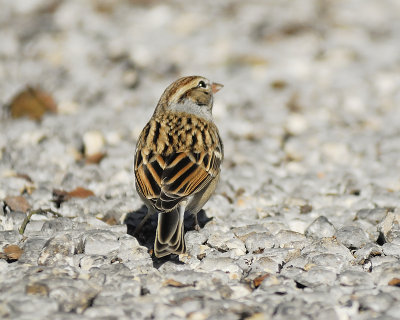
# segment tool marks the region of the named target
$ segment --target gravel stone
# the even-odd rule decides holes
[[[232,240],[234,238],[234,234],[232,233],[219,232],[215,232],[208,237],[207,244],[213,248],[223,251],[228,251],[229,249],[227,243],[227,242]]]
[[[129,276],[121,282],[110,284],[103,286],[102,290],[96,297],[94,302],[94,306],[107,306],[112,307],[113,305],[129,303],[133,298],[140,296],[141,288],[140,284],[138,280],[132,280]],[[119,294],[122,290],[123,294]]]
[[[347,270],[343,272],[338,276],[338,280],[341,285],[354,287],[355,286],[369,287],[370,288],[374,287],[374,285],[372,277],[368,273],[357,271]]]
[[[263,255],[269,257],[280,264],[284,264],[291,260],[300,256],[300,249],[294,248],[271,248],[273,249],[267,251],[263,253]]]
[[[353,256],[350,252],[343,244],[339,243],[336,239],[332,238],[324,238],[319,240],[315,240],[313,243],[301,250],[301,254],[320,253],[329,253],[339,255],[345,260],[350,262],[354,260]]]
[[[245,241],[245,245],[248,252],[253,253],[257,253],[265,251],[265,249],[272,248],[275,246],[275,239],[276,238],[271,235],[266,233],[261,233],[253,232],[247,236]]]
[[[376,208],[372,209],[363,209],[359,210],[356,214],[356,219],[363,220],[365,220],[375,225],[376,225],[380,222],[386,217],[387,213],[387,209],[383,208]]]
[[[25,296],[27,297],[22,297],[15,299],[15,298],[9,301],[7,306],[9,309],[11,314],[15,314],[19,318],[26,313],[30,314],[31,316],[34,315],[40,318],[44,318],[51,317],[54,312],[58,311],[59,307],[57,303],[50,298],[44,297],[39,297]],[[37,309],[37,305],[41,305],[41,309]]]
[[[300,242],[304,244],[303,248],[307,242],[306,241],[306,237],[300,233],[289,230],[280,230],[275,236],[276,241],[277,239],[277,243],[281,248],[285,248],[296,247],[296,243]]]
[[[98,293],[100,289],[97,287],[93,286],[90,282],[79,279],[53,279],[52,282],[49,293],[49,297],[53,299],[59,303],[60,310],[65,312],[69,312],[73,311],[78,313],[82,313],[89,305],[94,298]]]
[[[295,279],[296,281],[297,282],[306,287],[314,287],[322,285],[327,285],[332,286],[336,279],[336,273],[321,267],[315,267],[309,270],[310,271],[300,273]]]
[[[325,216],[320,216],[312,222],[305,230],[305,234],[307,237],[318,238],[331,237],[335,234],[336,230],[335,228]]]
[[[396,303],[393,303],[389,308],[385,310],[386,317],[393,317],[391,318],[396,319],[396,316],[397,318],[400,311],[400,305],[397,301]],[[375,301],[374,302],[375,304]]]
[[[13,212],[11,213],[6,215],[2,221],[2,225],[5,231],[13,230],[17,230],[22,224],[26,216],[26,214],[22,212]]]
[[[41,233],[41,230],[45,222],[46,221],[40,220],[31,220],[29,224],[27,226],[25,230],[24,235],[28,236],[33,235],[35,235]]]
[[[61,217],[55,220],[45,221],[41,229],[42,232],[51,235],[59,231],[70,230],[76,228],[76,224],[71,220],[63,217]]]
[[[65,263],[66,261],[70,261],[72,260],[67,258],[82,250],[82,245],[76,244],[74,240],[70,234],[58,234],[47,241],[40,253],[38,260],[38,265],[51,265],[61,263]]]
[[[400,245],[395,244],[391,243],[384,243],[382,247],[383,253],[387,256],[392,256],[398,259],[400,259]]]
[[[374,243],[367,243],[365,246],[359,249],[353,253],[357,263],[361,264],[365,262],[365,260],[370,259],[370,258],[375,256],[379,256],[383,254],[383,248],[380,247]]]
[[[116,308],[110,308],[110,306],[94,306],[84,311],[84,316],[88,317],[90,319],[119,319],[126,320],[131,319],[130,317],[126,316],[124,310]]]
[[[278,273],[280,269],[280,264],[268,257],[261,257],[252,262],[251,267],[251,271],[257,273]]]
[[[398,261],[398,259],[392,256],[375,256],[377,257],[373,257],[370,259],[372,266],[372,268],[374,268],[387,263],[390,263]]]
[[[38,264],[38,259],[41,254],[41,252],[48,240],[47,238],[36,236],[37,237],[32,237],[28,238],[22,247],[23,251],[23,252],[18,262],[27,264],[36,265]]]
[[[348,261],[342,256],[334,254],[328,253],[321,253],[323,254],[311,255],[307,258],[311,258],[310,265],[314,264],[318,266],[324,267],[337,273],[341,272],[343,269],[349,265]]]
[[[97,268],[110,263],[110,259],[107,258],[101,255],[91,255],[89,256],[85,255],[79,259],[79,267],[83,270],[89,271],[92,267],[97,267]]]
[[[366,295],[362,297],[359,298],[360,307],[365,310],[372,310],[378,313],[384,312],[389,308],[391,307],[394,301],[394,299],[391,295],[386,293],[381,292],[376,295]]]
[[[388,212],[386,216],[381,222],[378,226],[378,230],[383,234],[385,242],[395,243],[400,245],[399,241],[400,231],[400,213],[398,213]]]
[[[373,270],[375,277],[375,283],[376,281],[378,285],[388,285],[391,280],[396,279],[400,279],[400,267],[398,264],[398,260],[396,261],[383,263],[375,268],[373,268]]]
[[[0,241],[6,243],[11,244],[15,244],[19,242],[22,238],[22,237],[17,230],[11,230],[7,231],[0,231]]]
[[[365,231],[358,227],[350,226],[340,228],[335,235],[338,241],[344,245],[348,248],[360,248],[364,246],[368,241],[368,239],[367,235]]]
[[[118,256],[124,263],[131,261],[142,261],[150,259],[147,248],[140,246],[136,238],[132,237],[128,235],[124,235],[120,237],[119,236],[118,241],[119,245]]]
[[[210,247],[208,246],[202,245],[207,242],[207,237],[204,233],[200,232],[187,232],[185,236],[185,240],[187,244],[187,250],[191,256],[200,256],[210,249]]]
[[[203,270],[207,272],[219,270],[229,273],[230,277],[233,279],[239,279],[242,273],[242,270],[235,264],[233,262],[230,258],[225,257],[217,258],[216,258],[207,257],[202,260],[200,265],[199,266],[199,270]]]
[[[241,240],[237,239],[232,239],[227,242],[228,249],[232,251],[233,251],[233,255],[236,256],[241,256],[246,254],[246,250],[245,245]]]
[[[113,252],[118,250],[120,246],[117,235],[108,231],[104,230],[94,230],[91,232],[86,233],[83,237],[84,249],[84,253],[91,255],[107,255]]]

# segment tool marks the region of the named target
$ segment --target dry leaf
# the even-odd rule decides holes
[[[19,93],[15,96],[10,104],[10,113],[13,118],[28,117],[34,120],[40,120],[45,112],[57,113],[57,106],[54,100],[51,95],[42,90],[33,88],[28,86],[28,87]]]
[[[16,177],[19,178],[24,179],[30,183],[34,183],[33,182],[32,178],[28,175],[23,173],[16,173]]]
[[[265,274],[263,275],[262,275],[254,279],[253,282],[255,288],[258,288],[264,280],[270,276],[270,274]]]
[[[3,252],[6,260],[14,260],[14,261],[19,259],[23,251],[19,246],[15,245],[8,245],[3,248]]]
[[[11,210],[12,211],[23,212],[27,212],[31,207],[27,200],[22,196],[7,196],[4,200],[4,201],[6,204]]]
[[[86,198],[91,196],[95,196],[95,195],[91,190],[83,188],[84,187],[77,187],[77,188],[67,193],[69,197],[82,198]]]
[[[71,198],[75,197],[76,198],[86,198],[91,196],[95,196],[95,195],[91,190],[83,188],[84,187],[77,187],[77,188],[71,191],[70,192],[58,189],[53,189],[53,193],[52,194],[53,198],[52,201],[57,205],[55,206],[60,207],[61,203],[67,201]]]
[[[395,286],[400,287],[400,279],[398,278],[395,278],[391,279],[388,283],[388,285],[393,286]]]
[[[36,186],[34,185],[24,185],[24,187],[20,190],[20,194],[26,194],[30,195],[36,190]]]
[[[197,255],[197,259],[199,260],[203,260],[206,256],[206,253],[201,253]]]
[[[317,265],[313,263],[308,263],[304,266],[304,270],[308,271],[311,270],[311,269],[316,267]]]
[[[32,283],[34,284],[29,284],[27,285],[25,290],[26,294],[39,295],[43,296],[47,296],[49,292],[49,289],[47,285],[42,283]]]
[[[305,204],[307,205],[304,205],[300,206],[300,212],[301,214],[305,214],[311,212],[313,208],[311,205]]]
[[[178,288],[183,287],[187,287],[191,285],[180,283],[182,282],[177,281],[173,279],[168,279],[163,282],[163,286],[180,287]]]
[[[280,79],[276,80],[275,80],[270,83],[272,84],[270,84],[273,89],[280,90],[285,89],[287,86],[288,85],[286,81],[282,80],[278,80]]]
[[[261,313],[255,313],[251,315],[248,317],[243,318],[246,320],[263,320],[268,319],[265,314]]]
[[[105,215],[107,216],[105,216],[99,219],[102,221],[108,224],[109,225],[115,225],[119,222],[114,218],[116,217]]]
[[[100,152],[86,156],[85,161],[86,164],[96,164],[100,163],[102,159],[106,156],[106,153],[102,152]]]

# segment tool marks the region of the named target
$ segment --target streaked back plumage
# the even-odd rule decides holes
[[[155,245],[155,254],[159,257],[172,253],[183,253],[185,249],[183,234],[183,215],[186,207],[191,209],[191,213],[196,214],[208,199],[214,190],[219,176],[220,168],[223,158],[223,146],[217,128],[212,120],[213,84],[203,77],[192,76],[179,79],[168,87],[163,93],[152,117],[141,133],[137,145],[134,166],[137,191],[151,212],[159,212],[159,217]]]

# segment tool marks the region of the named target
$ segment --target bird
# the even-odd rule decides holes
[[[184,238],[184,214],[187,212],[194,215],[195,229],[199,230],[197,214],[215,191],[220,175],[220,171],[224,156],[223,144],[217,127],[213,119],[212,113],[214,94],[222,88],[222,84],[212,82],[201,76],[187,76],[178,79],[167,87],[161,96],[153,114],[151,118],[142,131],[137,141],[134,160],[135,185],[138,193],[148,210],[146,215],[133,232],[137,234],[148,218],[154,213],[158,213],[158,219],[154,247],[154,255],[159,258],[172,254],[181,254],[186,253],[186,246]]]

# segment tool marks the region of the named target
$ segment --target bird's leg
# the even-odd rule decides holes
[[[200,227],[198,221],[197,214],[198,213],[194,214],[194,228],[196,231],[200,231]]]
[[[138,234],[138,233],[142,228],[145,223],[148,219],[154,212],[153,210],[148,209],[146,216],[143,218],[139,224],[135,229],[133,234],[135,235]]]

